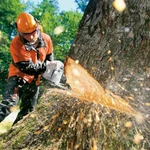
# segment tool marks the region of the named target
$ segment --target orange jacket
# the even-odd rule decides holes
[[[21,40],[19,36],[16,36],[12,41],[10,45],[10,51],[12,58],[14,62],[15,63],[23,61],[27,61],[32,60],[33,63],[36,63],[38,61],[37,58],[37,52],[34,50],[29,50],[31,51],[26,50],[24,45]],[[38,48],[39,52],[39,59],[42,63],[45,60],[46,56],[47,55],[52,53],[53,51],[53,47],[51,39],[47,34],[43,33],[41,33],[41,37],[43,38],[46,45],[46,47],[44,47]],[[26,74],[21,71],[11,63],[9,69],[9,73],[8,77],[14,76],[18,76],[25,80],[29,83],[31,83],[34,79],[34,77],[35,76]],[[40,75],[39,75],[37,80],[36,82],[37,86],[40,82]]]

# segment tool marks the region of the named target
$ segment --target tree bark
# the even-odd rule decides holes
[[[125,1],[127,6],[125,10],[121,13],[120,13],[112,6],[113,0],[91,0],[85,11],[84,15],[80,23],[78,33],[75,38],[74,42],[70,50],[69,56],[75,60],[79,60],[81,65],[87,69],[104,87],[123,97],[128,100],[133,98],[138,104],[138,109],[144,113],[149,114],[149,108],[144,103],[149,103],[150,93],[150,34],[150,23],[149,19],[150,15],[150,1],[146,0],[143,1],[139,0],[132,0],[134,1],[127,0]]]

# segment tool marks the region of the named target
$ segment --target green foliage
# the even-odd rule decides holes
[[[36,7],[32,12],[31,14],[40,21],[41,24],[44,30],[44,32],[50,35],[52,34],[52,31],[55,26],[55,24],[57,21],[57,15],[58,9],[57,2],[56,0],[52,1],[47,0],[43,0],[43,2]]]
[[[0,84],[1,82],[0,87],[0,95],[3,90],[4,86],[4,85],[6,81],[8,72],[8,67],[11,60],[9,50],[9,44],[10,42],[8,38],[4,32],[0,31],[0,46],[1,44],[0,49]]]
[[[77,30],[79,22],[82,16],[82,14],[75,12],[71,11],[58,13],[58,10],[57,1],[52,1],[44,0],[43,2],[36,7],[32,13],[33,16],[37,18],[40,22],[43,28],[43,31],[51,36],[53,43],[54,49],[55,59],[64,60],[67,54],[72,43],[72,42]],[[58,27],[60,26],[64,28],[64,31],[58,35],[55,34],[54,31],[56,27]]]
[[[4,1],[0,1],[0,17],[1,15],[0,24],[0,30],[1,30],[7,34],[9,39],[10,37],[11,39],[12,32],[14,31],[14,27],[13,24],[15,21],[17,15],[25,9],[25,5],[24,5],[19,1],[21,0],[4,0],[6,1],[2,0]]]
[[[80,20],[82,16],[82,14],[75,12],[71,11],[67,12],[63,12],[59,13],[58,2],[57,0],[44,0],[39,4],[36,7],[33,2],[29,1],[26,3],[21,3],[20,0],[6,0],[2,2],[0,2],[0,13],[1,17],[0,24],[0,30],[4,31],[1,35],[2,37],[0,43],[1,44],[0,51],[0,83],[1,81],[0,88],[0,95],[2,92],[7,79],[9,63],[11,62],[11,59],[9,51],[10,40],[16,33],[13,23],[15,22],[16,18],[19,13],[28,9],[28,13],[29,11],[33,16],[39,20],[43,28],[44,32],[51,36],[53,43],[55,59],[64,60],[66,56],[73,41],[73,39],[77,31],[78,25]],[[65,29],[64,30],[63,32],[59,34],[55,34],[54,31],[57,26],[61,26]]]
[[[77,2],[78,8],[76,8],[82,11],[80,12],[84,12],[85,9],[89,1],[90,0],[75,0],[76,4]]]
[[[69,51],[71,45],[73,41],[73,40],[78,28],[79,22],[81,20],[82,14],[76,12],[70,11],[66,12],[63,12],[59,14],[56,28],[58,26],[63,27],[63,32],[57,35],[56,34],[52,34],[54,35],[52,36],[55,50],[55,55],[56,59],[64,60],[66,56]]]

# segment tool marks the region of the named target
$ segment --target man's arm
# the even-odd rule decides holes
[[[35,64],[31,61],[23,61],[15,63],[13,61],[13,65],[23,72],[24,73],[31,75],[38,75],[44,73],[46,69],[46,63],[44,62],[39,61],[39,62]]]
[[[54,55],[55,54],[51,53],[47,55],[46,56],[46,60],[51,61],[55,60],[54,59]]]

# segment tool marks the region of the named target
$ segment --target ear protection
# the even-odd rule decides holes
[[[33,19],[37,22],[36,23],[40,24],[40,21],[36,18]]]
[[[17,23],[15,21],[14,26],[17,30]]]

